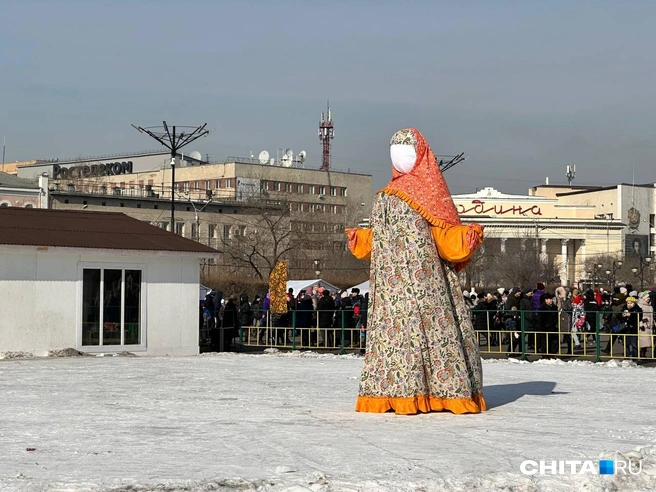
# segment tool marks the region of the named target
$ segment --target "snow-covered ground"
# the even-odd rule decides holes
[[[482,414],[457,416],[447,413],[410,416],[355,413],[354,406],[362,360],[355,356],[324,356],[300,353],[255,355],[216,354],[179,358],[117,357],[76,357],[53,359],[0,360],[0,491],[46,490],[50,491],[241,490],[284,491],[461,491],[656,490],[656,369],[583,363],[485,361],[485,394],[490,410]],[[593,475],[529,477],[519,472],[523,460],[562,460],[612,458],[639,448],[644,471],[635,477]]]

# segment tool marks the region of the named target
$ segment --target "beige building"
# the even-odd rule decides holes
[[[325,273],[345,271],[355,265],[362,270],[363,266],[348,253],[344,228],[353,226],[368,218],[372,203],[372,184],[370,175],[290,166],[263,165],[244,158],[244,162],[206,163],[184,156],[176,158],[175,181],[175,225],[171,226],[171,160],[168,154],[159,152],[40,164],[19,169],[19,175],[32,178],[46,174],[50,177],[50,199],[52,208],[74,208],[85,207],[92,210],[117,210],[217,248],[223,255],[219,263],[226,265],[235,263],[250,264],[254,244],[288,251],[294,259],[291,278],[313,277],[317,269]],[[262,274],[272,265],[260,258]],[[264,240],[265,230],[270,237]]]
[[[502,253],[507,249],[508,241],[520,241],[533,240],[539,243],[541,259],[545,261],[551,260],[558,264],[560,280],[563,285],[589,281],[592,275],[601,276],[613,268],[612,258],[642,267],[654,257],[656,248],[656,230],[654,226],[656,207],[656,188],[654,184],[640,185],[619,184],[609,187],[541,185],[530,189],[528,195],[508,195],[489,187],[472,194],[453,195],[453,198],[463,222],[479,222],[486,227],[485,248],[498,248]],[[645,278],[651,274],[647,270]]]

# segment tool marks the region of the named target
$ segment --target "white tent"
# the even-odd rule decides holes
[[[357,285],[353,286],[348,289],[349,293],[352,288],[357,288],[360,290],[360,294],[363,296],[367,293],[369,292],[370,282],[369,280],[366,281],[361,283]]]
[[[332,292],[337,292],[339,288],[321,279],[313,279],[309,280],[289,280],[287,283],[287,291],[290,288],[294,288],[293,292],[295,296],[299,294],[300,291],[310,288],[317,284],[321,287],[327,289]]]

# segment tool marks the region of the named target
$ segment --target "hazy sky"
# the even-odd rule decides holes
[[[523,193],[549,176],[551,184],[565,182],[565,165],[577,164],[576,184],[613,184],[623,181],[650,182],[655,180],[656,128],[655,1],[495,0],[456,2],[427,1],[319,0],[278,1],[164,0],[2,1],[0,7],[3,26],[0,32],[0,136],[7,135],[6,161],[108,154],[158,148],[156,142],[130,128],[131,122],[143,126],[162,124],[192,125],[206,123],[216,131],[191,147],[216,160],[290,147],[308,152],[308,167],[320,167],[321,147],[316,133],[320,114],[330,97],[336,132],[333,147],[333,168],[372,173],[376,190],[386,184],[392,174],[387,145],[396,129],[412,125],[422,131],[437,154],[467,153],[469,159],[445,174],[453,193],[465,193],[488,185],[509,193]]]

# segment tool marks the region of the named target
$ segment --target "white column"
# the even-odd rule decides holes
[[[548,259],[547,252],[547,243],[548,239],[544,238],[541,239],[541,244],[540,259],[542,263],[547,263]]]
[[[561,250],[560,269],[561,285],[566,286],[568,283],[568,239],[561,239]]]
[[[580,242],[581,246],[580,247],[580,253],[579,257],[576,261],[577,266],[580,271],[579,274],[579,278],[584,270],[586,259],[586,240],[581,238]]]
[[[506,244],[507,238],[501,238],[500,241],[500,251],[501,253],[505,253],[506,251]]]

